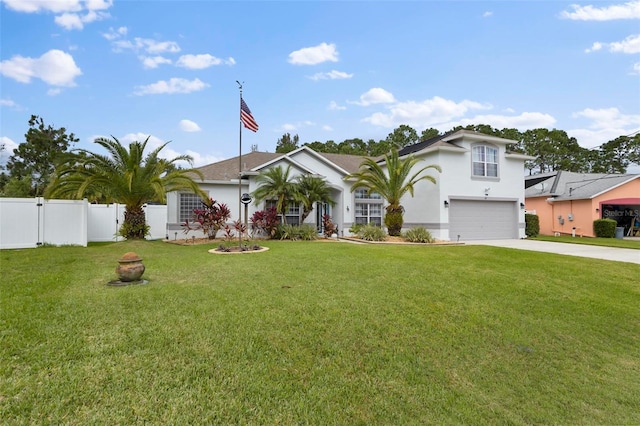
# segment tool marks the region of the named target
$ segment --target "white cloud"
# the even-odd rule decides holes
[[[77,29],[82,29],[85,24],[104,19],[110,16],[105,10],[111,7],[113,3],[112,0],[7,0],[3,0],[8,8],[18,12],[29,13],[50,12],[56,14],[54,20],[56,24],[68,30]]]
[[[588,53],[602,50],[603,46],[603,43],[599,42],[594,42],[591,47],[591,48],[586,49],[585,52]]]
[[[571,137],[575,137],[581,147],[591,149],[597,147],[611,140],[615,139],[621,135],[626,134],[624,129],[609,128],[607,129],[575,129],[567,130],[567,134]]]
[[[180,152],[173,149],[171,143],[169,143],[159,152],[159,157],[170,160],[182,155],[190,155],[193,159],[193,166],[197,167],[221,161],[226,158],[209,155],[205,155],[191,150],[187,150],[184,152]],[[155,136],[139,132],[137,133],[130,133],[119,139],[122,144],[128,144],[135,141],[144,142],[149,136],[149,140],[146,147],[145,154],[159,147],[167,142]],[[179,161],[176,164],[182,167],[190,167],[189,163],[185,161]]]
[[[112,41],[118,39],[127,34],[128,30],[126,27],[120,27],[116,29],[110,27],[108,32],[101,35],[107,40]]]
[[[633,54],[640,53],[640,34],[636,35],[631,35],[627,37],[623,40],[618,42],[607,43],[599,42],[594,42],[591,48],[585,50],[588,53],[601,50],[604,48],[608,47],[608,50],[613,53],[618,53]]]
[[[111,16],[107,13],[103,12],[96,12],[92,10],[85,14],[71,13],[65,13],[54,18],[55,23],[67,30],[75,29],[80,30],[84,28],[84,25],[92,22],[105,19]]]
[[[126,27],[119,27],[118,29],[110,28],[108,32],[101,34],[104,38],[110,41],[114,52],[131,51],[135,53],[145,52],[148,55],[139,55],[139,58],[145,68],[149,69],[156,68],[162,64],[173,64],[178,67],[190,69],[203,69],[222,64],[231,66],[236,64],[235,58],[229,57],[226,59],[219,58],[209,54],[186,54],[181,56],[175,61],[160,55],[163,54],[174,54],[181,51],[179,44],[173,41],[159,41],[140,37],[136,37],[131,40],[125,38],[128,31]]]
[[[113,0],[85,0],[85,4],[87,9],[92,10],[102,10],[110,8],[113,4]]]
[[[363,106],[368,106],[373,104],[386,103],[392,103],[396,101],[393,94],[381,88],[373,88],[368,91],[360,96],[360,100],[349,102],[351,103]]]
[[[307,120],[294,123],[287,123],[283,124],[280,128],[280,131],[289,132],[298,131],[303,128],[316,126],[316,123],[312,121]]]
[[[371,115],[363,120],[374,125],[391,128],[404,124],[416,127],[435,127],[439,124],[448,123],[459,119],[472,110],[490,109],[492,107],[477,102],[466,100],[459,102],[448,100],[437,96],[420,102],[412,101],[398,102],[388,107],[389,113],[378,112]]]
[[[225,60],[221,59],[209,54],[199,54],[197,55],[189,54],[187,55],[182,55],[176,63],[176,66],[191,69],[204,69],[213,66],[222,64],[231,65],[235,65],[235,60],[231,57]]]
[[[608,108],[596,109],[588,108],[573,114],[573,118],[584,118],[590,121],[587,128],[575,129],[566,132],[571,136],[576,138],[582,147],[593,148],[616,138],[622,135],[630,134],[640,128],[640,114],[631,115],[621,113],[616,107]]]
[[[333,131],[333,128],[331,126],[327,125],[323,125],[322,128],[322,130],[327,131]]]
[[[636,0],[625,3],[614,5],[609,5],[602,7],[595,7],[591,5],[583,6],[574,4],[570,6],[573,11],[564,11],[559,15],[563,18],[574,20],[593,21],[605,21],[623,19],[640,19],[640,0]]]
[[[312,76],[307,77],[315,81],[319,80],[334,79],[349,79],[353,77],[353,74],[349,74],[345,72],[333,70],[325,73],[317,73]]]
[[[0,139],[0,145],[4,148],[0,152],[0,158],[6,161],[7,158],[13,155],[14,150],[18,148],[18,144],[8,137],[2,136]]]
[[[192,121],[187,119],[184,119],[180,121],[179,125],[181,130],[187,132],[197,132],[201,131],[201,129],[198,124]]]
[[[620,42],[614,42],[609,44],[610,52],[619,52],[623,53],[630,54],[640,53],[640,34],[639,34],[629,36]]]
[[[165,53],[163,52],[172,53],[176,53],[181,50],[179,46],[176,42],[171,41],[167,41],[161,42],[149,39],[135,38],[136,43],[142,45],[145,50],[149,53]]]
[[[336,103],[335,101],[331,101],[328,107],[328,110],[344,110],[348,109],[344,106],[341,106]]]
[[[133,41],[129,40],[123,40],[121,39],[113,41],[112,45],[114,51],[119,52],[123,50],[131,50],[135,52],[144,51],[151,54],[170,53],[178,53],[181,49],[177,42],[169,41],[159,41],[151,39],[136,37]],[[102,34],[106,37],[113,37],[117,34],[110,32],[108,35]]]
[[[515,116],[507,115],[498,115],[494,114],[478,115],[471,118],[467,118],[459,120],[458,124],[464,126],[471,124],[488,124],[497,129],[510,128],[515,128],[521,131],[538,128],[548,128],[553,126],[556,122],[555,118],[548,114],[536,112],[525,112]]]
[[[210,155],[204,155],[197,152],[191,150],[187,150],[184,154],[191,156],[193,159],[193,166],[198,167],[218,162],[223,160],[226,158]],[[178,155],[175,155],[171,158],[174,158]],[[186,166],[187,162],[184,162],[185,167]]]
[[[58,25],[68,30],[75,29],[83,29],[83,23],[79,15],[74,13],[65,13],[55,17],[54,20]]]
[[[290,53],[288,62],[297,65],[313,65],[329,61],[334,62],[338,62],[338,54],[335,44],[328,44],[323,42],[320,45],[312,47],[307,47]]]
[[[636,62],[638,63],[633,64],[632,68],[631,75],[640,75],[640,62]]]
[[[189,93],[202,90],[210,86],[197,78],[192,81],[180,78],[172,78],[167,81],[162,80],[152,84],[143,86],[137,86],[134,95],[163,94]]]
[[[487,11],[483,13],[482,17],[485,18],[491,17],[493,14],[493,12],[491,11]]]
[[[29,83],[32,78],[37,78],[52,86],[58,86],[71,87],[75,86],[74,78],[83,74],[77,66],[72,56],[65,52],[53,49],[44,54],[38,58],[30,58],[17,55],[7,60],[0,62],[0,74],[22,83]]]
[[[146,56],[140,56],[139,58],[143,64],[144,68],[150,69],[154,69],[158,67],[159,65],[164,64],[171,64],[172,62],[170,59],[159,56],[148,57]]]
[[[61,93],[63,91],[59,88],[51,88],[47,90],[47,95],[50,96],[55,96]]]
[[[18,106],[15,102],[9,99],[0,99],[0,106],[4,106],[12,108],[17,108]]]
[[[19,12],[31,13],[48,12],[58,13],[72,11],[80,11],[82,8],[80,0],[58,0],[54,1],[50,0],[3,0],[3,3],[10,9]]]
[[[596,109],[588,108],[573,114],[574,119],[582,117],[591,120],[590,128],[594,129],[619,128],[629,127],[630,128],[635,128],[640,127],[640,115],[632,115],[622,114],[616,107]]]

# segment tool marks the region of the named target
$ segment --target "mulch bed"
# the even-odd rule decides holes
[[[370,244],[395,244],[418,245],[460,245],[460,243],[445,241],[437,241],[431,244],[421,243],[413,243],[405,241],[402,237],[397,237],[387,236],[386,241],[375,242],[367,241],[354,237],[341,237],[337,240],[333,238],[319,238],[313,241],[324,242],[334,242],[342,240]],[[238,243],[238,238],[230,242],[223,239],[193,238],[182,238],[184,239],[168,240],[163,240],[167,243],[185,246],[198,245],[212,245],[217,247],[221,244],[224,244],[230,247],[232,251],[239,252],[239,247],[232,245]],[[248,240],[243,239],[243,245],[247,242],[250,246],[256,244],[256,240]]]

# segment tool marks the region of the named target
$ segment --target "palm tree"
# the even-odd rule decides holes
[[[258,204],[263,200],[276,200],[276,210],[281,216],[286,225],[286,213],[289,202],[298,198],[297,185],[290,175],[291,171],[291,167],[289,164],[285,170],[280,166],[267,169],[259,173],[255,180],[260,186],[253,192],[253,196]]]
[[[400,202],[402,197],[408,192],[413,197],[415,184],[422,180],[427,180],[435,184],[436,180],[433,176],[427,175],[418,176],[427,169],[434,169],[441,173],[441,168],[437,165],[429,165],[422,168],[411,176],[412,169],[420,160],[412,155],[400,160],[397,148],[393,148],[390,152],[383,157],[387,168],[384,168],[372,158],[367,158],[361,163],[359,171],[346,177],[356,179],[352,187],[351,192],[363,187],[367,189],[369,193],[375,192],[381,195],[388,203],[384,220],[390,236],[399,236],[402,230],[404,209]]]
[[[317,176],[307,174],[298,176],[296,180],[297,186],[297,195],[296,199],[302,204],[303,208],[301,219],[302,224],[313,210],[315,203],[320,202],[327,203],[333,206],[335,203],[331,198],[331,189],[325,180]]]
[[[192,158],[187,155],[181,155],[170,160],[159,158],[159,153],[169,142],[162,145],[144,156],[144,152],[149,138],[142,142],[131,142],[128,151],[114,136],[113,140],[106,138],[97,138],[94,142],[107,150],[110,155],[101,155],[82,149],[75,150],[57,166],[52,180],[45,193],[46,198],[55,197],[73,199],[87,198],[91,201],[114,202],[125,204],[124,221],[119,231],[126,239],[143,239],[148,229],[143,205],[148,202],[166,202],[166,192],[181,190],[190,190],[206,199],[206,195],[194,180],[194,174],[202,178],[202,174],[194,168],[181,169],[176,166],[176,162],[185,161],[192,165]]]

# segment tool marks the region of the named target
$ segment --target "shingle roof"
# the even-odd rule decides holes
[[[326,153],[317,153],[320,155],[349,173],[354,173],[358,171],[361,163],[367,157],[363,156],[349,155]]]
[[[435,146],[446,145],[454,147],[458,147],[450,142],[439,142],[444,138],[451,135],[453,133],[451,132],[441,135],[422,141],[416,143],[412,145],[407,146],[401,149],[398,153],[400,157],[414,153],[418,152],[431,146]]]
[[[237,179],[240,167],[239,156],[224,160],[197,168],[203,175],[205,181],[227,181]],[[362,156],[323,153],[317,153],[317,154],[349,173],[353,173],[358,171],[360,165],[366,157]],[[273,153],[253,151],[242,155],[242,170],[247,171],[286,155],[281,153]]]
[[[430,147],[435,148],[440,147],[453,148],[464,153],[465,149],[458,145],[451,142],[466,137],[472,140],[484,140],[490,142],[508,145],[517,143],[515,141],[470,130],[460,129],[462,130],[453,131],[404,147],[398,152],[401,157],[418,152]]]
[[[238,178],[240,165],[238,156],[232,158],[197,168],[204,176],[204,180],[219,180],[223,181],[234,180]],[[246,171],[279,157],[283,155],[279,153],[273,153],[253,151],[242,155],[242,170]]]
[[[525,197],[553,197],[557,200],[568,200],[589,199],[627,182],[640,177],[640,175],[634,174],[592,174],[578,173],[563,171],[559,171],[549,175],[547,179],[539,179],[545,176],[534,175],[525,177]],[[537,183],[527,187],[527,181],[532,181],[537,178]]]

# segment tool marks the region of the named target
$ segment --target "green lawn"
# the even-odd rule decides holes
[[[601,246],[623,248],[637,249],[640,250],[640,240],[609,238],[605,238],[575,237],[564,235],[556,237],[557,236],[544,236],[540,235],[531,239],[535,240],[555,242],[592,245]]]
[[[0,418],[3,424],[338,424],[342,425],[479,424],[640,424],[640,265],[481,246],[418,246],[362,245],[334,242],[267,242],[268,252],[239,255],[209,255],[207,246],[176,246],[158,241],[0,251]],[[115,278],[116,260],[130,250],[144,257],[146,285],[111,287],[104,284]]]

